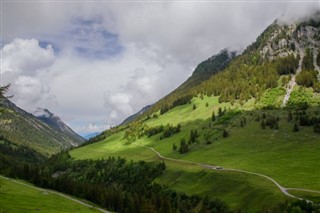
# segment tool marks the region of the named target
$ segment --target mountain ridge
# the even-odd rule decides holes
[[[63,132],[64,132],[72,137],[77,138],[77,140],[82,141],[84,141],[82,137],[75,132],[67,125],[57,116],[55,115],[47,109],[37,108],[32,114],[45,123]]]
[[[16,145],[22,145],[30,148],[42,154],[46,155],[50,155],[58,152],[62,150],[77,146],[83,143],[85,140],[76,134],[72,134],[69,132],[65,132],[59,129],[53,125],[42,120],[36,117],[32,114],[25,111],[17,106],[8,99],[7,98],[3,98],[0,103],[0,108],[2,109],[0,115],[0,135],[4,138],[8,139],[12,143]],[[68,128],[68,130],[72,128]]]

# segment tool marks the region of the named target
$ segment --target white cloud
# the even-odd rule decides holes
[[[5,44],[2,50],[2,58],[3,62],[2,66],[3,70],[2,73],[7,72],[11,72],[26,73],[29,75],[34,75],[36,71],[46,68],[52,65],[55,58],[54,51],[51,45],[48,45],[44,48],[40,47],[38,41],[35,39],[14,39],[11,43]]]
[[[79,125],[74,128],[74,129],[76,132],[80,132],[82,135],[89,134],[95,132],[101,132],[111,127],[108,125],[100,125],[93,123],[88,123],[90,124],[83,125]]]
[[[53,65],[55,58],[54,50],[50,44],[43,48],[39,46],[39,42],[35,39],[14,39],[11,43],[5,44],[1,50],[2,52],[2,68],[1,72],[3,81],[2,83],[6,84],[10,83],[11,85],[9,92],[13,94],[13,100],[17,105],[21,106],[30,111],[34,110],[36,106],[41,107],[45,106],[49,107],[53,107],[57,105],[57,103],[54,95],[50,93],[50,88],[38,77],[38,73],[45,72]]]
[[[174,89],[189,76],[196,65],[225,47],[236,48],[244,48],[249,44],[271,23],[283,13],[287,17],[299,17],[310,12],[311,8],[318,7],[320,3],[256,2],[153,2],[149,3],[129,2],[65,2],[3,2],[3,37],[5,44],[3,48],[3,82],[11,82],[14,93],[14,101],[23,108],[32,110],[37,107],[48,108],[80,132],[86,132],[95,128],[103,128],[120,122],[125,118],[148,104],[153,103]],[[14,39],[16,38],[36,38],[34,39]]]

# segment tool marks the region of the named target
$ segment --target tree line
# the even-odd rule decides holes
[[[23,179],[41,187],[53,189],[74,196],[88,200],[100,206],[112,211],[120,212],[164,212],[162,213],[173,212],[231,212],[226,204],[217,199],[210,199],[201,197],[196,195],[190,196],[183,193],[178,193],[164,186],[154,182],[155,178],[161,175],[166,168],[165,163],[147,163],[143,161],[135,162],[128,162],[124,159],[111,157],[107,159],[95,160],[74,160],[66,153],[62,153],[51,158],[42,164],[35,164],[18,161],[13,157],[2,154],[0,156],[0,173],[10,177]]]

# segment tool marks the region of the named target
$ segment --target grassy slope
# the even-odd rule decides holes
[[[144,137],[127,146],[123,138],[124,132],[118,133],[101,142],[96,143],[70,151],[71,155],[78,159],[92,158],[96,159],[111,156],[122,156],[134,160],[143,160],[152,161],[158,158],[149,150],[139,146],[137,144],[147,145],[156,149],[164,156],[232,168],[236,168],[260,173],[270,176],[284,186],[320,190],[320,171],[318,170],[320,159],[320,136],[313,133],[312,127],[301,127],[298,133],[292,133],[292,123],[286,122],[287,112],[281,110],[265,112],[280,117],[279,130],[261,129],[259,122],[254,121],[257,112],[250,113],[246,112],[241,115],[247,118],[247,126],[239,128],[240,118],[235,118],[227,128],[232,135],[225,139],[221,138],[217,132],[218,140],[214,141],[211,145],[207,145],[202,142],[191,151],[183,155],[172,151],[173,142],[179,146],[179,142],[182,137],[189,138],[189,130],[196,129],[201,132],[203,128],[207,128],[213,109],[217,115],[218,107],[233,108],[229,103],[218,104],[217,97],[206,97],[202,100],[198,98],[194,99],[192,104],[176,107],[158,118],[145,121],[150,126],[154,126],[169,123],[175,125],[179,123],[182,125],[182,132],[164,140],[159,140],[160,135],[156,135],[150,138]],[[253,175],[226,172],[202,171],[190,172],[190,166],[174,163],[170,163],[166,172],[158,181],[167,184],[173,188],[188,193],[206,194],[210,196],[216,196],[226,201],[231,207],[244,209],[251,205],[251,210],[261,208],[265,205],[270,205],[284,198],[277,188],[269,182]],[[253,105],[253,99],[245,104],[242,109],[250,109]],[[193,102],[197,107],[196,111],[192,109]],[[302,196],[309,197],[308,192]],[[255,198],[262,198],[255,202]],[[207,102],[210,107],[205,107]]]
[[[44,212],[98,212],[97,210],[89,208],[75,202],[54,194],[50,193],[46,194],[40,191],[18,184],[6,179],[0,178],[0,212],[37,212],[35,211]]]

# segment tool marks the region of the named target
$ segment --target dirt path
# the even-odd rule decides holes
[[[244,170],[229,168],[224,168],[220,166],[214,165],[205,164],[189,161],[171,158],[166,157],[162,156],[159,152],[154,149],[154,148],[138,144],[136,145],[149,149],[155,153],[160,159],[162,159],[175,162],[181,162],[194,165],[200,166],[207,169],[211,169],[223,171],[233,171],[238,172],[255,175],[265,178],[271,181],[279,188],[281,192],[287,196],[298,199],[302,200],[304,199],[293,195],[288,192],[290,190],[304,191],[308,192],[319,193],[320,195],[320,191],[306,189],[300,188],[287,188],[282,186],[276,181],[272,178],[268,176],[258,173],[246,171]],[[310,202],[312,202],[313,201],[307,200],[305,201]]]
[[[1,178],[12,181],[12,182],[32,188],[45,193],[49,193],[57,195],[73,201],[80,204],[85,206],[96,210],[101,212],[108,213],[112,213],[110,212],[105,210],[94,206],[84,202],[71,197],[61,193],[51,190],[40,188],[24,183],[10,178],[5,177],[0,175]]]

